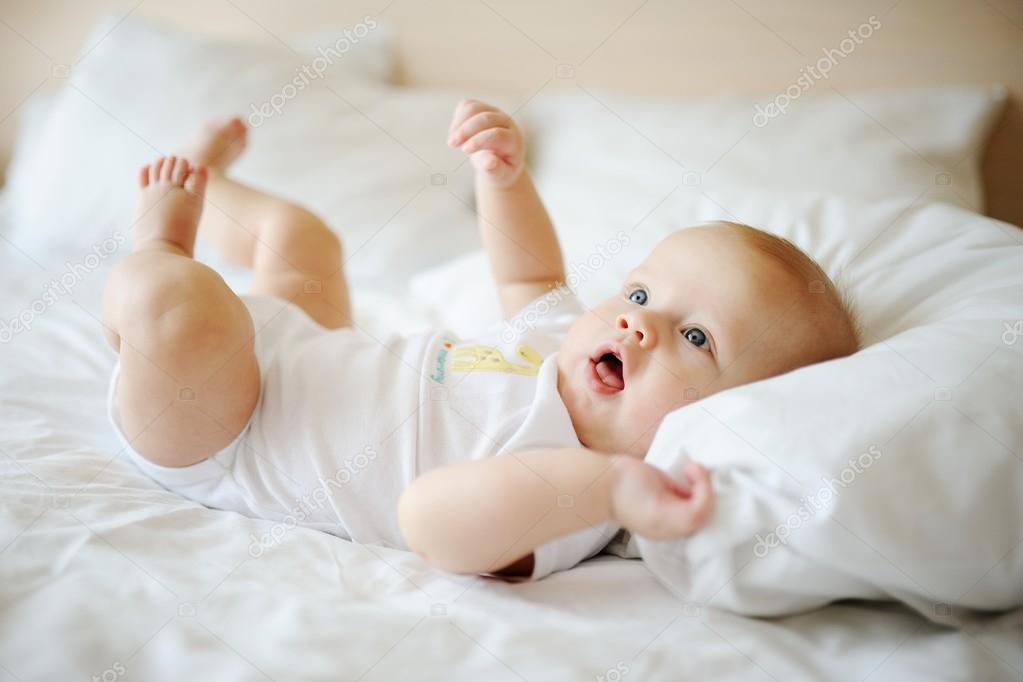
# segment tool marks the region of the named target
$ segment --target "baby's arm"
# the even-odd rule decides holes
[[[692,534],[707,522],[713,509],[713,494],[708,471],[693,462],[684,470],[688,481],[682,482],[637,458],[623,455],[608,455],[582,448],[535,449],[456,464],[423,474],[404,492],[399,505],[399,524],[408,546],[436,567],[455,573],[500,573],[508,568],[527,566],[535,548],[557,538],[611,520],[637,534],[652,539],[672,539]]]
[[[508,115],[491,106],[475,100],[464,100],[457,105],[449,133],[449,143],[467,153],[476,171],[477,212],[483,242],[491,264],[505,318],[511,317],[532,300],[564,281],[565,275],[562,256],[554,228],[525,166],[525,151],[521,133]]]

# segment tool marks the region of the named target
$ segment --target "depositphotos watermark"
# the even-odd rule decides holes
[[[537,299],[510,320],[504,322],[500,337],[503,343],[511,343],[520,335],[534,328],[540,319],[548,314],[569,295],[608,263],[631,243],[630,235],[620,230],[613,237],[598,245],[583,261],[570,263],[566,269],[565,283],[552,289]]]
[[[856,457],[849,459],[837,478],[822,477],[824,485],[814,493],[801,499],[799,507],[783,522],[765,536],[757,535],[753,551],[755,558],[764,558],[771,550],[779,545],[787,545],[792,533],[821,511],[827,509],[831,501],[837,496],[840,489],[844,489],[853,484],[858,476],[868,469],[881,458],[882,453],[879,447],[873,445]]]
[[[70,296],[77,285],[98,268],[108,257],[117,252],[120,247],[127,243],[127,238],[119,231],[114,231],[111,235],[92,247],[91,251],[79,260],[67,260],[64,269],[58,278],[49,280],[44,286],[41,296],[33,300],[14,317],[9,320],[0,319],[0,343],[7,344],[19,334],[31,330],[36,318],[41,316],[64,297]]]
[[[284,85],[279,92],[274,94],[266,101],[260,104],[251,104],[251,111],[247,118],[250,127],[258,128],[268,119],[281,113],[287,104],[314,81],[323,77],[329,67],[339,60],[374,29],[379,25],[371,15],[367,15],[350,29],[343,29],[343,36],[332,45],[317,48],[318,56],[296,69],[298,73],[292,80]]]
[[[871,15],[868,20],[855,29],[848,31],[848,37],[842,40],[837,48],[822,48],[823,56],[814,63],[800,69],[800,77],[764,107],[757,103],[752,121],[754,126],[761,128],[767,125],[772,119],[785,114],[793,102],[810,89],[820,80],[830,78],[830,72],[838,65],[839,61],[851,55],[854,50],[883,26],[875,15]]]
[[[285,516],[273,524],[262,535],[250,534],[249,555],[253,558],[259,558],[268,549],[280,544],[286,534],[307,519],[316,511],[323,508],[331,498],[336,490],[343,488],[379,456],[377,450],[368,444],[360,452],[344,461],[342,467],[329,479],[319,478],[316,487],[309,493],[295,500],[294,505]]]
[[[127,671],[124,665],[120,661],[115,660],[110,667],[99,674],[93,674],[90,678],[95,682],[115,682],[126,674]]]

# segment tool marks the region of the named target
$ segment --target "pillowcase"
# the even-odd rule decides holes
[[[446,146],[446,131],[459,93],[436,90],[399,89],[375,82],[391,70],[391,36],[385,25],[348,27],[350,35],[365,36],[343,53],[338,50],[342,31],[304,41],[298,56],[278,45],[231,43],[196,36],[132,16],[101,40],[112,26],[100,25],[91,44],[97,44],[74,70],[46,113],[32,121],[12,161],[7,194],[14,228],[7,238],[41,257],[64,258],[85,252],[116,228],[127,234],[134,199],[137,168],[158,155],[178,152],[208,119],[240,114],[250,122],[249,148],[232,169],[236,178],[307,206],[342,235],[349,277],[378,291],[404,290],[406,276],[479,245],[471,201],[471,170],[460,152]],[[219,260],[200,237],[196,256],[223,271],[233,285],[244,281],[246,273]],[[324,67],[325,53],[334,61]]]
[[[778,191],[810,191],[868,198],[930,194],[931,198],[983,212],[983,196],[979,162],[987,136],[1004,108],[1008,96],[1002,86],[865,91],[828,94],[813,92],[793,101],[783,114],[767,117],[758,98],[736,95],[691,99],[653,98],[582,89],[536,97],[523,109],[523,117],[535,132],[531,147],[539,176],[558,176],[558,200],[593,189],[594,181],[606,182],[609,191],[589,195],[593,212],[612,207],[633,225],[675,185],[707,190],[745,188]]]
[[[657,543],[634,537],[634,547],[669,587],[685,598],[753,615],[777,615],[812,608],[840,598],[896,598],[935,620],[960,624],[977,614],[967,612],[1007,609],[1023,605],[1023,459],[1017,407],[1023,395],[1023,245],[1017,228],[941,204],[909,206],[896,199],[864,205],[832,198],[762,213],[761,225],[793,239],[818,258],[830,273],[842,272],[863,316],[869,345],[856,355],[710,396],[669,415],[658,430],[647,461],[666,470],[677,470],[691,457],[713,468],[720,503],[711,527],[686,541]]]

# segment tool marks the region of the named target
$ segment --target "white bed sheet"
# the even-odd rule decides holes
[[[756,620],[680,602],[638,561],[602,556],[540,582],[515,584],[446,575],[430,569],[410,553],[354,544],[307,529],[289,529],[280,545],[256,557],[249,550],[252,536],[266,532],[271,524],[201,507],[162,490],[135,470],[119,451],[104,417],[104,392],[114,357],[101,337],[97,319],[99,296],[111,258],[33,319],[31,328],[0,344],[0,606],[0,681],[86,679],[336,680],[341,679],[635,680],[662,679],[1012,679],[1023,677],[1023,629],[992,625],[962,632],[939,627],[897,605],[846,602],[803,615],[774,620]],[[5,240],[0,240],[0,319],[9,320],[39,296],[44,274],[58,275],[64,263]],[[424,323],[430,316],[395,299],[361,297],[360,306],[367,329]]]

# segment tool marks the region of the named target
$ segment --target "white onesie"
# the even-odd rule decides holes
[[[577,298],[560,290],[543,295],[507,323],[468,341],[448,332],[376,339],[357,329],[324,330],[295,305],[270,297],[242,296],[256,326],[255,349],[261,373],[261,394],[248,424],[233,442],[203,462],[179,469],[152,464],[129,446],[120,427],[116,405],[117,365],[112,376],[109,395],[110,419],[135,464],[163,487],[205,505],[276,522],[260,536],[253,536],[249,554],[256,556],[280,541],[287,529],[299,524],[355,541],[408,550],[396,521],[400,494],[421,473],[453,463],[493,456],[531,447],[580,447],[568,413],[557,391],[556,352],[569,327],[583,310]],[[569,568],[600,551],[619,530],[613,521],[554,540],[536,549],[532,580]]]

